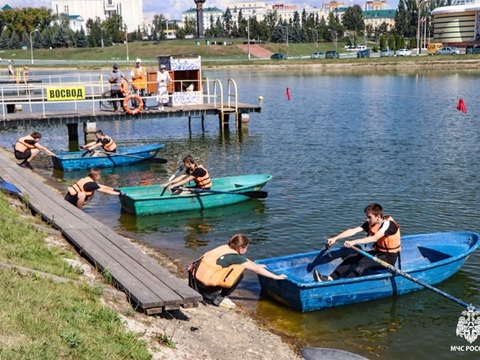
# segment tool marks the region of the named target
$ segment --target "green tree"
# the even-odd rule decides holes
[[[77,48],[87,48],[88,46],[88,40],[84,30],[83,27],[79,30],[81,31],[77,31],[76,36],[76,44]]]
[[[122,34],[122,26],[123,22],[122,17],[116,14],[114,14],[109,17],[102,23],[104,43],[105,46],[109,46],[113,44],[113,43],[117,44],[121,42]]]
[[[395,38],[396,37],[392,34],[390,34],[389,39],[389,49],[394,50],[396,49]]]
[[[20,40],[19,36],[18,36],[16,31],[14,30],[11,35],[9,43],[9,48],[12,49],[19,49],[21,46]]]
[[[89,47],[97,47],[101,46],[102,31],[101,24],[99,18],[96,18],[96,20],[88,19],[86,23],[86,27],[88,30],[89,35],[88,36],[88,43]]]
[[[232,19],[232,15],[230,9],[231,8],[227,8],[224,14],[223,13],[223,18],[224,30],[227,35],[231,35],[233,27]]]
[[[342,19],[342,22],[345,28],[345,29],[357,32],[363,31],[365,29],[365,25],[361,7],[358,5],[354,5],[347,8]]]

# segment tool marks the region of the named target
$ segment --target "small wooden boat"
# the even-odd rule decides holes
[[[120,190],[126,194],[120,198],[122,207],[125,211],[138,216],[204,209],[229,205],[241,202],[253,197],[258,193],[264,193],[265,195],[258,198],[266,196],[266,192],[258,192],[271,179],[271,175],[259,174],[255,175],[247,175],[227,177],[212,179],[212,187],[210,190],[202,189],[192,189],[192,193],[184,193],[177,195],[163,188],[159,185],[130,187],[125,187]],[[194,187],[193,182],[186,185],[186,187]]]
[[[261,260],[256,260],[257,263],[266,265],[269,270],[277,274],[286,274],[288,278],[284,280],[275,280],[259,276],[262,291],[268,294],[298,311],[303,312],[383,298],[389,296],[402,294],[421,289],[424,287],[404,277],[384,270],[378,270],[360,277],[321,282],[315,282],[313,278],[313,270],[317,269],[321,274],[330,274],[342,260],[341,256],[355,250],[343,247],[320,253],[317,251]],[[406,236],[402,236],[401,271],[429,285],[440,283],[457,272],[463,265],[468,257],[479,245],[479,234],[470,232],[447,232]]]
[[[100,151],[94,153],[93,156],[89,153],[84,151],[73,152],[57,153],[57,157],[52,157],[54,168],[66,171],[77,170],[82,169],[101,168],[121,166],[129,165],[154,158],[160,149],[165,146],[162,144],[152,144],[129,147],[117,148],[116,153],[108,153]]]

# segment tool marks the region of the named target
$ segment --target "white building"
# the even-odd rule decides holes
[[[82,26],[86,32],[86,21],[90,19],[94,20],[98,17],[102,22],[115,13],[121,16],[129,33],[143,27],[144,20],[143,17],[143,0],[51,0],[53,14],[59,15],[63,14],[68,15],[70,19],[75,18],[75,21],[70,21],[70,25],[73,31],[79,30]]]
[[[223,23],[223,11],[216,7],[208,7],[203,9],[203,26],[204,30],[212,28],[212,19],[214,26],[218,19]],[[190,8],[190,9],[182,13],[182,21],[184,25],[188,20],[193,19],[197,23],[197,12],[196,8]]]
[[[328,17],[328,12],[324,9],[307,7],[304,9],[299,9],[295,4],[290,5],[282,3],[269,3],[257,1],[245,2],[234,2],[227,5],[227,7],[230,11],[232,16],[232,21],[238,24],[238,17],[241,10],[243,19],[250,18],[254,18],[259,22],[264,21],[267,16],[275,11],[281,21],[287,21],[293,20],[296,11],[299,15],[305,10],[307,16],[312,15],[318,15],[320,19],[322,16],[326,18]]]

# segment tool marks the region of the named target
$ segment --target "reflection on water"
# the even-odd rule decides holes
[[[151,245],[162,248],[164,240],[169,241],[170,235],[176,237],[179,235],[183,238],[185,248],[190,249],[203,248],[209,244],[208,236],[212,233],[225,232],[227,238],[219,240],[227,242],[230,236],[237,232],[244,232],[249,227],[253,229],[261,228],[261,224],[265,219],[265,205],[263,201],[252,199],[241,203],[230,206],[209,209],[205,209],[201,211],[192,211],[168,214],[161,214],[137,217],[126,212],[122,212],[118,220],[123,230],[130,231],[140,234],[146,235],[151,234],[162,234],[166,237],[156,238]],[[259,241],[258,237],[255,237],[254,242]]]
[[[211,78],[234,78],[238,85],[241,102],[256,103],[259,95],[264,97],[262,114],[252,114],[248,129],[236,130],[233,124],[226,132],[219,132],[217,118],[206,118],[204,132],[200,122],[193,119],[190,131],[186,119],[149,119],[97,123],[97,127],[109,134],[122,146],[144,143],[165,143],[159,155],[169,161],[164,164],[145,163],[130,167],[103,170],[102,183],[116,187],[162,183],[176,170],[185,154],[192,154],[215,177],[254,173],[267,173],[274,176],[264,189],[270,193],[266,200],[253,200],[227,207],[195,212],[137,218],[122,212],[117,198],[98,194],[85,211],[121,233],[168,254],[186,266],[209,249],[224,243],[235,233],[243,232],[253,240],[246,256],[252,259],[280,256],[322,248],[324,241],[347,227],[360,225],[364,220],[363,208],[370,202],[379,202],[399,223],[404,234],[462,230],[479,232],[480,215],[477,210],[480,196],[478,152],[480,145],[480,111],[477,107],[479,72],[424,72],[398,71],[380,75],[375,73],[351,74],[293,71],[284,72],[246,71],[241,74],[225,71],[212,74]],[[333,347],[359,353],[369,358],[388,358],[397,359],[426,358],[447,359],[452,357],[450,346],[468,344],[455,335],[456,324],[463,308],[427,290],[392,298],[304,314],[296,313],[267,296],[261,295],[257,278],[247,273],[234,297],[265,321],[310,345]],[[459,272],[438,287],[464,301],[480,305],[480,288],[477,278],[480,268],[480,256],[478,252],[471,256]],[[52,172],[50,158],[38,158],[36,171],[52,180],[62,191],[73,181],[84,176],[84,172]],[[42,143],[56,151],[67,151],[66,128],[41,128]],[[0,144],[7,147],[28,130],[19,128],[2,133]],[[456,110],[459,96],[465,100],[468,111],[465,115]],[[285,88],[290,87],[291,101],[285,98]],[[464,358],[478,354],[455,354]]]

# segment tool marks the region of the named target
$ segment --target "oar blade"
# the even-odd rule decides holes
[[[238,194],[247,196],[252,198],[261,199],[267,198],[268,194],[268,192],[266,191],[240,191],[242,192],[238,192]]]

